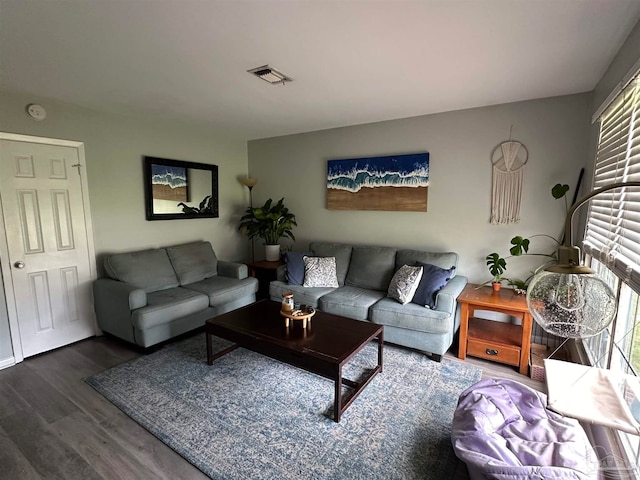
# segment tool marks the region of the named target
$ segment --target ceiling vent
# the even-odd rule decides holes
[[[248,70],[248,72],[266,81],[271,84],[283,84],[283,85],[287,82],[291,82],[293,79],[281,73],[268,65],[265,65],[260,67]]]

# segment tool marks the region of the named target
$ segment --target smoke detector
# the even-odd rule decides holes
[[[292,78],[289,77],[276,70],[268,65],[263,66],[248,70],[248,72],[266,81],[271,84],[283,84],[283,85],[287,82],[291,82]]]

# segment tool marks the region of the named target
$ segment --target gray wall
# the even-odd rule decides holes
[[[616,86],[628,72],[636,62],[640,61],[640,22],[638,22],[615,57],[594,89],[592,103],[593,110],[592,115],[602,103],[610,94]]]
[[[310,240],[324,240],[458,252],[460,256],[459,273],[468,276],[472,282],[483,282],[490,279],[484,260],[486,254],[496,251],[507,256],[511,237],[519,234],[527,237],[542,232],[556,237],[562,228],[565,210],[562,202],[553,199],[549,190],[558,182],[575,186],[580,169],[588,162],[589,116],[590,94],[581,94],[458,111],[253,141],[249,142],[249,172],[260,180],[254,191],[254,203],[283,196],[298,220],[296,249],[304,249]],[[420,152],[430,152],[430,182],[427,213],[403,212],[331,211],[326,209],[326,160],[334,159]],[[497,226],[489,223],[491,188],[491,152],[501,142],[508,139],[511,124],[514,138],[522,142],[530,150],[522,196],[521,223]],[[535,258],[517,258],[509,261],[507,276],[522,278],[541,261]],[[543,252],[554,252],[554,245],[542,240],[531,245]]]
[[[175,123],[152,119],[113,115],[62,104],[46,99],[6,92],[0,94],[0,131],[84,142],[87,165],[87,176],[96,250],[99,259],[107,252],[126,251],[173,244],[200,239],[211,241],[219,258],[227,260],[247,260],[249,254],[248,243],[237,231],[239,216],[249,203],[247,188],[238,183],[237,178],[247,174],[247,148],[246,141],[233,138],[221,132],[213,132],[204,126]],[[219,166],[219,196],[220,218],[161,221],[145,221],[142,156],[145,155],[214,164]],[[42,122],[34,122],[24,113],[27,103],[41,103],[48,112],[47,119]],[[8,324],[4,315],[0,314],[0,360],[12,356],[11,350],[7,350]]]
[[[590,118],[596,113],[603,103],[616,87],[620,83],[630,70],[640,59],[640,22],[638,22],[599,81],[592,93],[592,97],[590,109]],[[591,181],[587,184],[592,188],[593,169],[595,162],[595,156],[599,135],[599,122],[596,122],[591,125],[590,134],[590,151],[593,152],[590,164],[587,169],[587,178]],[[583,208],[580,210],[583,225],[586,217],[587,208]]]

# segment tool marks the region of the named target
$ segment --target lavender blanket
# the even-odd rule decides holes
[[[452,442],[456,455],[466,463],[472,480],[487,479],[514,480],[547,479],[597,479],[598,461],[583,429],[577,421],[557,414],[545,408],[547,396],[515,381],[495,379],[485,379],[468,388],[460,395],[452,426]]]

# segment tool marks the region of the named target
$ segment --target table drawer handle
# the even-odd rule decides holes
[[[486,349],[486,354],[489,355],[494,356],[499,354],[498,350],[494,349]]]

